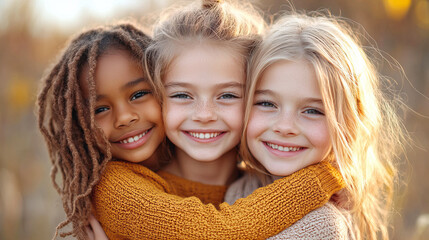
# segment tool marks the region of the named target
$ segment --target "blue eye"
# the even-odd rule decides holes
[[[276,107],[275,104],[272,103],[268,101],[258,101],[260,102],[256,102],[255,105],[261,106],[263,107],[267,107],[271,108],[272,106],[272,108]]]
[[[177,93],[172,95],[171,94],[170,98],[174,98],[185,99],[191,99],[191,98],[188,94],[184,93]]]
[[[324,113],[316,109],[308,109],[304,111],[304,113],[309,114],[325,115],[324,114]]]
[[[132,101],[142,97],[146,95],[152,93],[149,91],[145,91],[141,90],[136,92],[131,96],[131,99],[130,100]]]
[[[95,112],[95,116],[96,115],[105,111],[109,110],[109,108],[107,107],[103,107],[105,106],[96,108],[94,112]]]
[[[222,99],[233,99],[238,98],[240,97],[236,95],[231,93],[226,93],[222,94],[219,98]]]

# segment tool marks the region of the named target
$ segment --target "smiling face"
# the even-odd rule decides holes
[[[116,50],[112,50],[99,57],[95,74],[96,98],[95,120],[97,125],[101,128],[111,145],[111,149],[112,155],[116,158],[132,162],[141,162],[151,157],[164,138],[164,129],[163,125],[160,105],[152,93],[152,88],[144,76],[143,70],[130,55],[126,51]],[[87,66],[80,75],[80,79],[85,79],[88,75]],[[87,88],[83,87],[83,91],[87,93]]]
[[[185,49],[187,51],[181,51],[171,64],[163,80],[166,92],[166,98],[164,102],[164,119],[167,136],[176,147],[176,152],[198,161],[213,161],[221,158],[227,154],[235,155],[237,146],[239,142],[242,130],[244,105],[243,100],[243,86],[245,79],[243,64],[238,57],[232,54],[230,49],[225,48],[215,45],[202,44]]]
[[[326,118],[324,114],[324,107],[321,94],[314,70],[311,65],[304,61],[292,62],[284,60],[275,63],[268,67],[257,84],[246,134],[248,146],[251,153],[271,174],[279,176],[286,176],[309,165],[317,163],[326,158],[331,149],[331,145]]]

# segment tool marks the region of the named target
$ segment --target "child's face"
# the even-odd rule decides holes
[[[112,155],[116,158],[132,162],[140,162],[150,158],[164,138],[164,130],[161,112],[161,108],[155,97],[151,94],[151,87],[144,76],[143,71],[136,61],[132,59],[126,51],[121,51],[117,50],[108,52],[99,58],[95,74],[96,93],[95,114],[95,120],[97,124],[103,131],[110,143]],[[84,69],[81,75],[81,79],[85,79],[88,73],[88,69]]]
[[[321,161],[327,156],[331,148],[331,143],[320,90],[313,67],[303,61],[296,62],[280,61],[268,67],[257,84],[246,135],[249,149],[255,158],[272,174],[280,176],[288,175],[307,166]]]
[[[234,151],[240,140],[242,129],[244,107],[243,98],[243,87],[245,80],[245,76],[242,62],[228,49],[213,45],[202,44],[188,48],[179,54],[171,64],[163,80],[165,85],[166,95],[164,111],[164,120],[167,136],[177,147],[176,151],[181,151],[190,157],[198,161],[212,161],[220,158],[227,153]]]

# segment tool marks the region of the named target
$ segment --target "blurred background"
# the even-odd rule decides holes
[[[170,5],[173,0],[93,0],[89,1],[81,0],[70,1],[60,0],[0,0],[0,239],[48,239],[52,238],[56,225],[64,219],[61,201],[52,185],[50,175],[50,162],[44,142],[37,128],[34,106],[40,80],[45,70],[55,59],[69,37],[82,29],[112,22],[119,19],[130,18],[146,22],[150,28],[150,19],[155,19],[159,14],[160,10]],[[298,0],[294,1],[266,0],[250,0],[259,8],[265,12],[268,18],[272,15],[277,16],[292,4],[298,10],[307,10],[328,9],[335,15],[350,18],[359,29],[364,30],[369,34],[368,42],[381,50],[382,56],[378,56],[383,64],[379,66],[381,73],[396,81],[395,89],[399,91],[407,107],[403,115],[404,124],[410,134],[413,141],[406,149],[400,168],[400,181],[395,200],[395,211],[391,229],[391,239],[429,239],[429,147],[429,0]],[[395,60],[402,66],[403,70],[396,67]],[[383,61],[382,57],[386,58],[393,65]]]

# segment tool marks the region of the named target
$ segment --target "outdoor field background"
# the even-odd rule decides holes
[[[46,69],[55,59],[69,37],[84,28],[92,27],[102,24],[112,23],[116,20],[131,18],[146,22],[159,16],[160,11],[176,1],[168,0],[125,0],[121,1],[107,0],[80,1],[50,0],[0,0],[0,239],[6,240],[17,239],[51,239],[58,223],[64,219],[61,201],[50,180],[50,163],[44,142],[37,128],[34,106],[40,79]],[[380,73],[398,82],[393,87],[400,95],[406,105],[405,109],[400,111],[405,126],[412,140],[407,146],[399,169],[400,181],[396,192],[394,217],[391,227],[391,239],[429,239],[429,0],[297,0],[293,1],[267,0],[251,0],[254,4],[264,12],[267,18],[276,18],[292,4],[298,10],[314,10],[327,9],[334,15],[348,18],[359,31],[365,30],[370,37],[365,43],[379,48],[381,54],[375,55],[378,60]],[[399,64],[403,69],[397,68]]]

